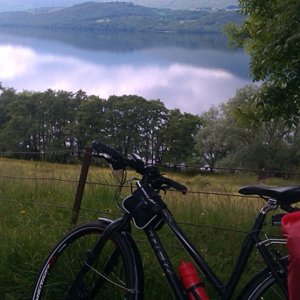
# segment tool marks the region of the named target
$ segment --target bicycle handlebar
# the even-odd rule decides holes
[[[120,153],[106,145],[99,141],[96,141],[96,140],[92,142],[92,146],[94,150],[99,153],[104,153],[109,155],[113,158],[115,159],[119,159],[124,160],[123,156]]]
[[[110,147],[106,145],[99,141],[96,140],[92,142],[92,146],[93,150],[97,153],[101,153],[109,155],[109,157],[108,157],[101,155],[100,156],[112,165],[113,169],[118,170],[122,169],[125,170],[127,166],[131,167],[139,173],[144,174],[145,165],[144,164],[142,160],[125,158],[122,154]]]
[[[187,191],[187,187],[166,177],[162,176],[157,168],[153,166],[146,166],[142,160],[137,158],[136,156],[132,155],[133,158],[125,158],[122,154],[108,146],[97,140],[92,142],[93,153],[94,151],[102,158],[112,165],[113,169],[118,170],[123,169],[124,171],[128,165],[130,167],[142,175],[146,175],[150,178],[151,186],[155,189],[164,190],[171,187],[185,194]],[[100,155],[104,153],[105,155]],[[104,156],[106,155],[110,157]]]

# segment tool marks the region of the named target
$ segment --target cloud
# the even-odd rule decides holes
[[[9,45],[0,46],[0,55],[1,59],[0,64],[0,76],[1,80],[6,79],[13,79],[19,76],[25,75],[30,69],[30,62],[34,61],[36,56],[34,52],[29,48],[20,47],[16,47]]]
[[[77,91],[81,89],[90,94],[98,95],[103,98],[107,98],[111,95],[135,94],[150,99],[161,99],[168,108],[179,108],[183,111],[198,114],[209,109],[212,105],[216,105],[229,99],[238,87],[242,87],[247,83],[246,79],[241,79],[222,69],[213,69],[176,63],[172,63],[165,65],[142,64],[136,65],[124,63],[106,65],[99,63],[90,62],[71,56],[43,54],[35,52],[31,48],[7,46],[0,46],[0,79],[4,86],[12,87],[20,91],[25,90],[41,91],[51,88],[57,90]]]

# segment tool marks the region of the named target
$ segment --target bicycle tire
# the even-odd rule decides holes
[[[273,275],[268,268],[266,268],[253,278],[249,284],[246,287],[240,297],[237,298],[240,300],[258,300],[262,299],[267,300],[277,300],[288,299],[279,286],[275,279]],[[285,271],[278,271],[278,273],[281,278],[286,284],[287,278],[288,258],[286,257],[281,259],[281,264],[284,270]],[[279,269],[282,270],[282,268]]]
[[[140,256],[137,247],[129,233],[125,232],[119,233],[114,233],[106,243],[99,256],[95,261],[94,266],[89,266],[89,270],[85,276],[80,289],[70,296],[69,290],[75,277],[84,264],[90,249],[92,249],[107,226],[111,221],[105,220],[99,220],[99,221],[82,225],[76,228],[64,236],[56,245],[48,256],[41,268],[35,285],[32,299],[36,300],[59,299],[119,299],[138,300],[143,299],[143,270]]]

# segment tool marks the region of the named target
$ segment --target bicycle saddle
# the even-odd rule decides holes
[[[272,187],[262,186],[256,185],[258,186],[246,186],[239,189],[239,193],[245,195],[254,195],[265,196],[273,198],[280,202],[280,204],[288,205],[299,202],[300,200],[300,186],[277,187]]]

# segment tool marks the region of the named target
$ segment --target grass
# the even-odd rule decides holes
[[[39,267],[49,251],[62,235],[70,229],[71,212],[81,165],[63,165],[29,161],[0,159],[0,235],[1,239],[0,250],[0,299],[8,300],[13,299],[30,299],[31,290],[38,271]],[[169,192],[163,196],[169,208],[193,242],[200,250],[222,280],[227,280],[238,254],[243,239],[250,228],[259,209],[262,205],[262,200],[248,198],[221,196],[225,193],[236,194],[239,187],[246,184],[258,183],[258,179],[251,174],[237,174],[199,175],[191,176],[180,174],[165,174],[171,178],[187,185],[191,192],[184,196],[179,193]],[[78,223],[94,220],[99,216],[114,218],[120,215],[120,210],[116,207],[114,199],[115,188],[106,185],[116,183],[109,169],[91,167],[88,182],[95,182],[99,184],[88,184],[85,189],[84,197]],[[146,299],[173,299],[172,293],[168,288],[164,277],[156,262],[153,254],[140,230],[133,229],[133,234],[138,242],[138,246],[142,254],[145,271]],[[177,243],[173,241],[172,234],[165,226],[160,232],[162,241],[166,243],[168,251],[176,268],[182,258],[189,259]],[[254,253],[252,262],[247,269],[245,276],[242,280],[242,284],[246,282],[250,275],[256,272],[260,266],[258,255]],[[282,185],[294,184],[296,182],[289,182],[278,179],[270,179],[265,184]],[[212,290],[208,287],[211,299],[218,299]],[[124,196],[129,193],[129,188],[124,188]],[[279,232],[280,228],[276,228],[271,230]],[[205,192],[200,194],[196,192]]]

